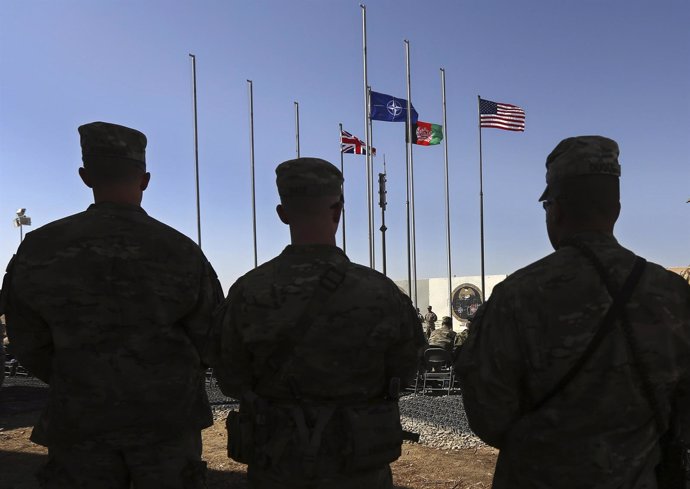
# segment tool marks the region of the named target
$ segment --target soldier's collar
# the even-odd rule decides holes
[[[87,210],[99,210],[122,211],[130,211],[139,212],[147,215],[146,211],[142,207],[137,205],[116,203],[114,202],[98,202],[90,205]]]

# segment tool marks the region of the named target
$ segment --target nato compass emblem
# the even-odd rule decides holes
[[[395,118],[397,118],[401,113],[403,109],[402,105],[395,99],[391,99],[387,104],[386,106],[389,113]]]

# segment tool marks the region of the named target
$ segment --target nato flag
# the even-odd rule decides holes
[[[407,100],[398,98],[382,93],[371,91],[370,94],[371,116],[371,120],[377,120],[393,122],[406,122],[407,118]],[[411,107],[411,122],[416,123],[418,119],[418,114],[412,105]]]

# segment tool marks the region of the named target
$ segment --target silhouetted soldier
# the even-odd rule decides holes
[[[205,487],[205,464],[201,460],[201,429],[213,423],[204,385],[204,364],[210,362],[205,353],[212,312],[223,296],[216,275],[198,246],[184,235],[148,216],[139,205],[150,178],[145,161],[146,137],[140,131],[113,124],[96,122],[79,127],[84,166],[78,170],[83,182],[93,190],[94,202],[86,211],[55,221],[27,234],[8,269],[3,288],[7,327],[13,350],[23,366],[50,385],[50,401],[30,439],[49,448],[49,462],[40,475],[43,487],[54,488],[150,488],[182,489]]]
[[[664,487],[654,472],[660,460],[660,439],[673,420],[686,444],[690,439],[690,287],[677,275],[635,256],[616,241],[612,232],[620,211],[618,145],[613,140],[598,136],[582,136],[562,140],[547,158],[546,190],[540,199],[546,212],[546,228],[555,252],[516,272],[495,287],[489,301],[477,312],[457,364],[470,426],[484,441],[500,449],[493,488],[624,488],[635,489]]]
[[[247,464],[249,481],[254,488],[382,489],[393,487],[389,464],[400,456],[402,434],[397,403],[398,388],[413,377],[424,340],[416,312],[410,301],[391,280],[376,271],[350,262],[334,242],[343,206],[341,172],[329,162],[314,158],[300,158],[282,163],[275,169],[281,202],[276,209],[281,220],[290,226],[291,242],[280,255],[241,277],[230,289],[222,316],[222,362],[216,370],[223,393],[242,400],[239,414],[232,412],[228,419],[230,456]]]

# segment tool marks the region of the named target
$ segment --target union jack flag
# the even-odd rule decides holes
[[[348,132],[341,130],[341,153],[345,153],[366,155],[366,147],[365,143],[358,138],[354,136]],[[371,153],[374,157],[376,154],[376,148],[371,147]]]

